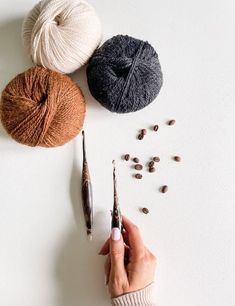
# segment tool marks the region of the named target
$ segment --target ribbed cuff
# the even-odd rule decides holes
[[[112,301],[111,300],[113,306],[156,306],[156,303],[154,302],[153,293],[153,289],[154,285],[153,283],[143,289],[120,296],[116,298],[113,298]]]

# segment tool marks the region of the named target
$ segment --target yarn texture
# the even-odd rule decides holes
[[[42,67],[34,67],[17,76],[7,85],[2,94],[0,109],[1,120],[4,127],[11,137],[20,143],[31,146],[53,147],[63,145],[77,135],[81,129],[83,125],[85,113],[85,102],[83,94],[79,88],[70,78],[66,76]]]
[[[89,88],[92,95],[105,107],[112,112],[123,113],[135,112],[149,105],[157,96],[163,84],[163,77],[157,53],[149,43],[129,36],[117,35],[108,40],[96,51],[91,59],[87,68],[87,76]]]
[[[100,43],[102,34],[100,21],[93,7],[84,0],[42,0],[29,12],[24,21],[22,31],[23,42],[35,64],[63,73],[71,73],[85,64],[91,56]]]

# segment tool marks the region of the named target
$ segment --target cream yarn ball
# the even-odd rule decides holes
[[[71,73],[85,64],[91,56],[100,43],[102,34],[100,21],[93,7],[84,0],[42,0],[29,12],[24,21],[22,31],[23,42],[30,54],[34,63],[41,66],[63,73]]]

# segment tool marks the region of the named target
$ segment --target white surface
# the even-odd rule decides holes
[[[73,75],[83,89],[87,99],[87,110],[86,125],[88,154],[94,189],[95,209],[95,233],[93,243],[88,243],[85,238],[80,199],[81,137],[57,149],[30,148],[16,143],[1,129],[0,150],[0,305],[5,306],[109,306],[108,296],[104,287],[103,260],[96,254],[109,232],[110,217],[109,212],[112,202],[111,160],[116,157],[119,177],[118,186],[123,213],[133,219],[141,229],[146,243],[158,257],[156,297],[160,306],[235,306],[235,248],[234,244],[235,228],[235,194],[234,190],[235,166],[234,116],[235,112],[235,36],[234,1],[188,1],[180,0],[124,1],[92,0],[102,21],[105,39],[117,33],[125,33],[148,40],[158,51],[164,75],[164,85],[156,103],[135,114],[119,115],[109,113],[91,98],[87,88],[84,70]],[[8,0],[0,4],[0,85],[2,90],[11,78],[31,65],[21,47],[20,30],[22,18],[36,1],[18,1]],[[126,162],[120,160],[120,156],[126,152],[140,157],[144,161],[156,153],[162,159],[156,174],[144,173],[145,178],[141,181],[134,180],[131,176],[132,171]],[[135,139],[138,129],[156,124],[161,125],[158,133],[149,132],[142,143]],[[169,184],[169,192],[164,195],[157,191],[162,183]],[[173,154],[182,155],[183,163],[176,163],[170,160]],[[143,215],[137,209],[142,206],[148,206],[152,214]],[[165,120],[175,118],[178,123],[173,127],[165,126]]]

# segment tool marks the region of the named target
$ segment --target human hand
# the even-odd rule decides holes
[[[125,217],[123,217],[122,221],[124,229],[121,236],[120,229],[116,228],[112,229],[111,237],[104,244],[99,253],[101,255],[108,255],[106,260],[105,267],[106,283],[108,286],[111,297],[116,297],[128,293],[142,289],[150,284],[154,281],[154,277],[156,265],[156,257],[145,247],[139,231],[138,227]]]

